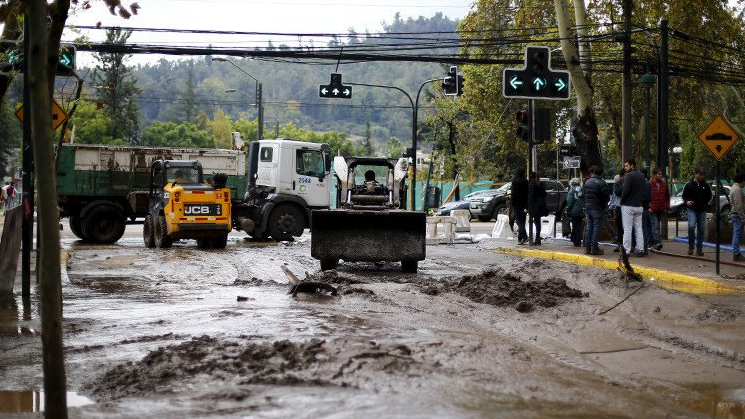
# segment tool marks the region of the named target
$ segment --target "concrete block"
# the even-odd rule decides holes
[[[471,232],[470,223],[470,210],[451,210],[451,216],[455,218],[457,223],[456,222],[455,231],[458,232]]]
[[[494,238],[499,238],[501,239],[511,237],[513,236],[513,231],[509,224],[509,216],[505,214],[499,214],[491,235]]]

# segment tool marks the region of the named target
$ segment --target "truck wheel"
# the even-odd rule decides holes
[[[155,224],[154,234],[155,238],[155,244],[157,248],[170,248],[173,242],[171,237],[168,234],[166,220],[163,215],[159,215]]]
[[[414,260],[403,260],[402,262],[401,260],[402,271],[406,273],[416,273],[418,268],[418,261]]]
[[[321,266],[321,270],[324,271],[331,270],[337,268],[338,264],[338,259],[324,259],[320,261]]]
[[[81,231],[86,239],[94,243],[105,244],[110,244],[119,240],[125,232],[125,219],[114,207],[106,205],[99,205],[92,208],[81,221]]]
[[[82,232],[80,216],[78,214],[74,214],[69,217],[69,224],[71,232],[77,237],[83,240],[86,240]]]
[[[216,249],[223,249],[226,247],[228,239],[228,235],[227,234],[216,238],[211,239],[211,246]]]
[[[300,236],[304,229],[304,221],[302,213],[296,207],[289,205],[281,205],[273,210],[268,221],[268,228],[270,236],[275,240],[280,241],[288,241],[293,239],[293,236]]]
[[[143,227],[143,235],[144,243],[147,248],[154,248],[155,246],[154,223],[152,215],[148,214],[145,219]]]

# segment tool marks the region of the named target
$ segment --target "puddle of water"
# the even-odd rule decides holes
[[[0,413],[19,413],[44,412],[44,395],[43,391],[33,390],[24,390],[14,391],[0,390]],[[67,403],[68,407],[78,407],[93,404],[92,400],[73,392],[67,392]]]

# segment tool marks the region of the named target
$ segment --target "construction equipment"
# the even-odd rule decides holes
[[[213,174],[211,185],[204,183],[202,167],[199,161],[167,160],[155,160],[151,166],[148,210],[143,229],[143,236],[146,247],[169,248],[176,239],[196,239],[200,248],[225,248],[228,235],[232,229],[231,216],[231,196],[230,189],[226,187],[227,174]]]
[[[311,256],[320,260],[322,271],[337,268],[340,259],[349,262],[400,261],[404,272],[417,272],[418,261],[425,259],[426,239],[426,215],[422,212],[409,212],[405,210],[407,188],[406,183],[408,164],[406,159],[392,159],[372,157],[358,157],[352,158],[334,157],[334,171],[337,178],[337,210],[313,210],[312,216]]]

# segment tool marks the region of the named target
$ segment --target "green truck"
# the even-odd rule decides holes
[[[120,239],[125,230],[126,223],[147,215],[147,196],[150,186],[150,168],[153,160],[182,160],[199,161],[203,168],[205,179],[209,180],[214,173],[223,173],[227,175],[227,185],[231,190],[231,197],[240,204],[246,191],[246,155],[240,151],[212,149],[192,149],[137,147],[124,147],[64,144],[59,151],[59,161],[57,169],[57,182],[58,204],[61,217],[69,217],[70,230],[78,237],[91,243],[113,243]]]

